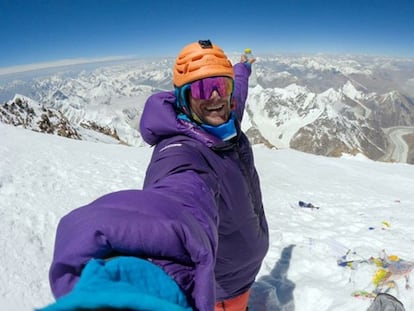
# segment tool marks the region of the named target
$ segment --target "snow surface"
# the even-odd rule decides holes
[[[270,248],[262,267],[253,294],[258,296],[260,288],[264,288],[270,293],[267,307],[252,310],[341,311],[367,310],[372,300],[352,297],[354,290],[373,290],[372,279],[377,267],[362,263],[355,270],[337,265],[337,259],[350,249],[356,259],[378,256],[382,250],[406,260],[414,261],[414,165],[374,162],[364,157],[329,158],[307,154],[292,150],[271,150],[257,144],[253,149],[261,181],[265,208],[270,228]],[[130,188],[140,188],[152,150],[148,147],[133,147],[73,140],[34,132],[0,124],[0,233],[3,253],[0,257],[0,305],[2,310],[23,311],[43,306],[53,301],[48,284],[48,270],[52,256],[55,231],[59,219],[74,208],[84,205],[108,192]],[[414,289],[405,289],[405,281],[397,280],[398,289],[391,290],[404,304],[407,311],[414,310]],[[298,208],[299,199],[321,207],[316,210]]]

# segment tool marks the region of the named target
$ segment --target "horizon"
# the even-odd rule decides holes
[[[112,56],[89,58],[84,57],[63,59],[41,62],[5,67],[0,67],[0,76],[4,76],[37,71],[48,69],[54,69],[72,66],[98,64],[98,63],[123,62],[150,59],[174,59],[174,56],[161,56],[163,55],[153,56],[121,55],[119,56]],[[385,55],[356,53],[329,53],[317,52],[313,53],[297,52],[268,52],[263,54],[255,54],[260,58],[281,56],[282,57],[314,57],[318,56],[337,57],[355,57],[378,58],[414,61],[414,56],[410,57]],[[224,51],[231,59],[237,51],[230,52]]]
[[[414,4],[407,0],[388,1],[378,0],[374,6],[354,0],[331,3],[321,0],[294,0],[278,3],[267,0],[258,1],[253,5],[230,1],[225,3],[214,0],[209,3],[209,8],[218,8],[210,16],[204,4],[185,0],[179,5],[166,1],[148,2],[99,0],[82,1],[78,0],[44,1],[27,2],[20,0],[12,1],[0,0],[0,36],[5,47],[0,52],[0,69],[72,59],[90,59],[127,56],[140,58],[153,57],[175,57],[184,46],[199,39],[210,39],[226,51],[241,51],[248,46],[257,54],[277,53],[332,54],[350,54],[410,58],[414,58],[414,21],[410,15],[414,8]]]

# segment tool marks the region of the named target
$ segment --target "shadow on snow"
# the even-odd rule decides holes
[[[294,245],[289,246],[284,248],[282,252],[279,260],[269,274],[261,277],[254,283],[251,289],[251,293],[249,303],[249,311],[294,311],[295,308],[294,303],[293,293],[295,286],[293,282],[287,279],[287,275]]]

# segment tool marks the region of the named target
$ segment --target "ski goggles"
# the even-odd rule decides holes
[[[189,88],[191,93],[191,96],[195,99],[206,100],[210,99],[211,95],[212,95],[213,91],[217,91],[220,97],[225,98],[229,97],[232,95],[234,83],[232,78],[226,77],[210,77],[195,81],[189,84]]]

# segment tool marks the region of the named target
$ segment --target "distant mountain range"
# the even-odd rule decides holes
[[[281,148],[291,148],[315,154],[329,156],[339,156],[343,153],[361,153],[372,160],[405,162],[414,164],[414,59],[404,59],[362,56],[292,55],[260,56],[254,66],[245,118],[242,125],[253,143],[262,143],[270,147]],[[56,68],[52,70],[23,73],[18,75],[0,76],[0,121],[22,127],[72,138],[135,145],[144,144],[137,128],[145,100],[154,92],[173,89],[171,70],[174,59],[142,59],[118,62]],[[237,56],[232,54],[232,62],[238,61]]]

